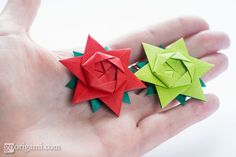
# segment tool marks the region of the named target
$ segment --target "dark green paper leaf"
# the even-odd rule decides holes
[[[186,103],[186,98],[188,98],[184,95],[179,95],[175,98],[180,102],[181,105],[185,105]]]
[[[147,61],[143,61],[141,62],[137,62],[136,66],[137,65],[140,69],[141,68],[147,64],[149,62]]]
[[[109,47],[107,46],[106,46],[103,48],[107,51],[109,51]]]
[[[157,94],[157,92],[155,86],[156,85],[150,84],[148,86],[146,95],[149,96],[156,94]]]
[[[76,76],[73,76],[71,80],[66,84],[66,88],[67,87],[71,89],[75,89],[76,87],[76,83],[77,85],[78,80]]]
[[[132,67],[130,67],[129,70],[133,73],[137,72],[135,71],[137,70]]]
[[[202,87],[206,87],[206,84],[205,83],[201,78],[200,81]]]
[[[93,99],[89,101],[93,112],[95,112],[102,106],[103,102],[98,99]]]
[[[74,51],[73,52],[74,57],[84,56],[83,55],[83,53],[78,52]]]
[[[123,98],[123,102],[128,103],[126,104],[131,104],[131,102],[130,98],[127,91],[126,93],[125,91]]]

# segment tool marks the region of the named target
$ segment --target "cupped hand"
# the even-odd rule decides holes
[[[70,80],[71,75],[57,60],[72,56],[72,51],[50,51],[36,44],[30,37],[28,32],[31,24],[36,14],[40,1],[38,0],[31,1],[23,0],[9,0],[3,12],[0,17],[0,132],[0,143],[2,147],[5,142],[20,144],[38,145],[41,144],[55,146],[61,146],[61,151],[32,151],[28,153],[17,151],[14,156],[45,157],[60,157],[97,156],[101,157],[112,156],[126,156],[131,157],[140,156],[177,134],[184,129],[197,122],[206,118],[218,108],[219,102],[217,97],[211,94],[206,95],[208,101],[204,102],[193,100],[189,100],[185,106],[178,106],[174,101],[166,111],[161,110],[155,97],[146,97],[144,91],[138,93],[130,92],[132,105],[123,104],[122,107],[120,117],[116,117],[112,112],[105,107],[103,107],[93,114],[87,102],[73,106],[71,104],[72,91],[64,86]],[[185,38],[190,54],[215,65],[213,69],[203,78],[205,82],[213,79],[221,73],[227,68],[227,60],[226,56],[219,52],[223,49],[229,47],[229,39],[225,33],[210,31],[206,22],[201,19],[194,17],[183,17],[154,25],[107,44],[113,49],[128,48],[132,49],[130,64],[134,63],[144,58],[145,56],[141,46],[141,41],[155,45],[163,44],[167,45],[182,37]],[[1,156],[4,156],[2,149]]]

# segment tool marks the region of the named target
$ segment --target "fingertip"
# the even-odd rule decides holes
[[[206,101],[204,103],[207,108],[205,109],[210,113],[214,113],[219,107],[220,101],[218,97],[216,95],[212,94],[207,94],[205,95],[206,97]]]
[[[203,36],[202,34],[202,39],[203,43],[205,43],[207,48],[207,45],[209,48],[208,42],[211,45],[220,45],[221,50],[222,49],[225,49],[229,47],[230,45],[230,39],[228,35],[226,33],[217,31],[210,31],[206,32]]]
[[[196,16],[185,16],[181,17],[178,17],[177,20],[178,21],[181,23],[182,23],[183,27],[185,25],[191,25],[196,26],[201,30],[207,30],[209,29],[209,25],[206,21],[206,20],[200,17]]]
[[[5,7],[1,14],[0,13],[0,18],[2,21],[6,21],[2,27],[5,28],[2,30],[1,31],[9,33],[15,33],[28,32],[33,21],[37,13],[39,7],[41,3],[41,0],[9,0],[5,6]],[[8,28],[10,24],[11,27],[12,25],[11,29]]]
[[[225,47],[225,48],[229,48],[231,44],[230,36],[226,33],[225,32],[221,32],[222,36],[224,36],[225,40],[225,43],[227,43]]]
[[[230,47],[231,43],[231,41],[229,35],[227,33],[220,31],[216,32],[215,32],[218,37],[218,39],[222,41],[223,45],[224,50],[225,49]]]
[[[213,52],[221,49],[225,49],[229,47],[230,45],[230,41],[229,37],[226,33],[217,31],[202,31],[204,32],[200,32],[198,36],[199,38],[199,42],[202,43],[203,47],[204,47],[206,52],[210,52],[214,51]]]
[[[206,94],[206,98],[209,103],[210,101],[210,104],[215,104],[215,109],[218,109],[219,107],[220,101],[219,97],[213,94]]]

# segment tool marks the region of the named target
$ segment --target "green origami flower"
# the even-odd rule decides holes
[[[148,59],[148,63],[134,74],[141,80],[149,83],[154,84],[160,100],[161,106],[164,107],[166,106],[174,99],[179,95],[183,95],[187,96],[201,100],[205,100],[204,94],[202,90],[200,79],[203,75],[213,67],[213,65],[190,56],[189,55],[184,40],[180,39],[165,49],[164,49],[147,44],[143,43],[143,46]]]

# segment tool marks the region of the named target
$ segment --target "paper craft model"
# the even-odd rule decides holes
[[[158,47],[153,46],[145,43],[143,45],[148,61],[149,62],[145,65],[134,74],[143,81],[154,85],[158,94],[160,101],[162,107],[166,107],[172,100],[181,96],[186,97],[186,96],[201,100],[205,100],[204,94],[202,90],[201,82],[200,78],[213,67],[213,65],[190,56],[186,47],[185,43],[183,39],[179,39],[179,40],[169,46],[165,49]]]
[[[119,117],[122,101],[122,99],[129,96],[124,92],[128,91],[141,88],[145,88],[145,86],[128,68],[129,65],[130,49],[108,50],[104,48],[96,41],[90,36],[88,36],[87,42],[84,54],[74,52],[75,57],[67,59],[61,60],[60,61],[75,77],[69,82],[68,86],[76,86],[74,94],[72,101],[73,104],[77,104],[86,101],[90,100],[95,105],[93,109],[96,111],[99,106],[95,106],[102,103],[109,108]]]

